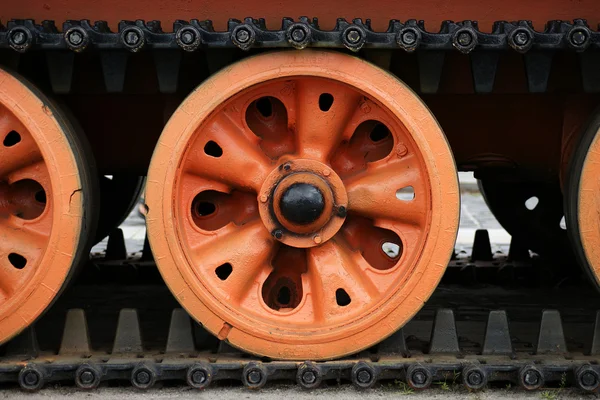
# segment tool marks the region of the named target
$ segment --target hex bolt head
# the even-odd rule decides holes
[[[337,214],[338,216],[343,218],[347,216],[347,210],[345,206],[339,206],[337,210]]]
[[[196,33],[191,30],[185,30],[181,35],[181,41],[185,44],[189,45],[193,43],[196,39]]]
[[[28,371],[23,377],[23,382],[29,386],[36,386],[39,382],[40,379],[39,374],[33,371]]]
[[[415,371],[412,376],[412,381],[417,384],[420,385],[424,384],[425,383],[427,378],[425,374],[421,371]]]
[[[192,377],[192,382],[196,384],[201,384],[205,382],[207,378],[206,373],[203,371],[196,371],[192,374],[191,379]]]
[[[308,385],[313,384],[316,380],[317,378],[314,372],[312,371],[305,371],[302,375],[302,379],[303,383],[308,384]]]
[[[24,31],[18,30],[11,35],[11,39],[15,45],[22,45],[26,43],[27,39],[27,36]]]
[[[84,384],[91,384],[94,380],[94,374],[90,371],[84,371],[80,376],[80,381]]]
[[[296,41],[297,42],[301,42],[306,38],[306,34],[304,30],[300,28],[297,28],[293,29],[290,36],[291,36],[292,40]]]
[[[528,33],[524,31],[519,31],[521,32],[517,32],[514,36],[514,43],[518,45],[519,46],[524,46],[529,42],[530,38]]]
[[[580,46],[584,44],[588,38],[588,36],[586,32],[582,30],[576,30],[571,34],[570,38],[573,44],[577,46]]]
[[[236,39],[241,43],[247,43],[250,38],[250,32],[247,31],[249,30],[243,29],[239,29],[236,34]]]
[[[372,378],[372,377],[371,373],[367,370],[365,369],[361,369],[357,374],[357,378],[358,382],[365,384],[370,382]]]
[[[534,386],[538,384],[539,384],[540,378],[540,377],[538,372],[533,370],[528,370],[524,375],[524,381],[527,385]]]
[[[405,32],[401,35],[401,39],[404,44],[409,45],[413,45],[417,40],[417,36],[415,32],[411,30]]]
[[[76,46],[80,45],[83,41],[83,35],[78,31],[74,31],[70,32],[67,38],[67,39],[71,45]]]
[[[473,371],[468,375],[467,379],[468,383],[473,386],[477,386],[481,384],[483,382],[483,378],[482,374],[478,371]]]
[[[149,383],[151,379],[150,374],[146,371],[141,371],[136,374],[135,379],[137,383],[144,385]]]
[[[277,229],[272,232],[273,236],[277,239],[281,239],[283,237],[283,233],[282,230],[278,229]]]
[[[247,378],[248,382],[252,384],[259,384],[262,378],[262,374],[260,371],[256,370],[252,370],[247,374]]]
[[[468,47],[473,41],[473,37],[471,33],[466,31],[465,31],[463,32],[462,32],[458,35],[457,40],[458,44],[464,47]]]
[[[346,39],[347,39],[349,43],[355,44],[359,42],[361,39],[361,33],[356,29],[350,29],[346,34]]]
[[[140,41],[140,35],[135,31],[131,30],[125,34],[125,42],[129,45],[133,46],[137,45]]]
[[[583,373],[580,378],[583,385],[587,387],[592,387],[597,385],[597,379],[594,373],[588,371]]]

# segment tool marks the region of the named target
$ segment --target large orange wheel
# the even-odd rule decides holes
[[[583,131],[570,161],[566,181],[566,193],[565,211],[567,230],[573,246],[580,263],[589,276],[592,283],[600,290],[600,107],[592,117]]]
[[[459,194],[455,164],[445,136],[429,110],[409,88],[389,73],[357,58],[328,51],[289,51],[255,56],[226,68],[196,89],[172,116],[161,137],[151,163],[147,187],[149,239],[161,274],[180,303],[213,334],[248,352],[280,359],[329,359],[350,354],[375,344],[401,327],[421,308],[440,280],[453,249],[459,218]]]
[[[40,93],[23,79],[0,68],[0,342],[4,342],[17,334],[30,324],[52,303],[66,283],[76,265],[89,249],[90,230],[94,228],[92,161],[85,158],[83,148],[63,114]]]

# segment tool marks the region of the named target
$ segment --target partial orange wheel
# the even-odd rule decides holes
[[[277,359],[332,359],[368,348],[395,332],[419,310],[438,284],[453,250],[459,219],[459,196],[456,169],[446,138],[431,112],[411,90],[392,75],[360,59],[338,53],[315,51],[290,51],[256,56],[228,67],[197,88],[176,111],[163,132],[151,163],[147,187],[149,239],[161,274],[181,304],[212,333],[242,350]]]
[[[567,231],[578,259],[594,286],[600,290],[600,109],[597,109],[580,136],[579,141],[572,155],[569,165],[565,188],[565,212]]]
[[[91,161],[84,158],[83,148],[66,119],[43,95],[21,78],[0,68],[0,342],[4,342],[16,335],[39,317],[58,295],[77,264],[89,249],[89,231],[94,227],[94,215],[92,203],[92,175],[90,168]]]

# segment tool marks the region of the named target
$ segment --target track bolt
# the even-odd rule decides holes
[[[15,45],[23,45],[27,41],[27,37],[25,33],[23,31],[17,30],[12,34],[11,39]]]
[[[257,384],[261,381],[262,375],[260,371],[254,370],[252,371],[250,371],[247,375],[247,379],[249,383],[253,384]]]
[[[524,376],[524,380],[527,385],[534,386],[538,384],[540,379],[539,375],[536,371],[530,370],[526,372]]]
[[[524,46],[529,42],[530,38],[527,32],[521,31],[514,35],[514,42],[519,46]]]
[[[320,244],[322,241],[321,237],[318,235],[316,235],[313,239],[316,244]]]
[[[330,176],[331,171],[328,169],[324,169],[323,171],[323,175],[326,177]]]
[[[346,34],[346,39],[347,39],[349,43],[355,44],[359,42],[361,39],[361,34],[358,30],[354,29],[350,29]]]
[[[184,44],[189,45],[193,43],[196,39],[196,37],[195,32],[194,32],[191,30],[185,30],[181,35],[181,40]]]
[[[408,153],[408,149],[407,149],[406,145],[405,145],[401,143],[397,147],[397,153],[398,157],[402,157],[406,155]]]
[[[415,384],[419,385],[423,385],[426,381],[427,377],[425,375],[422,371],[416,371],[412,376],[412,380]]]
[[[463,47],[467,47],[472,43],[473,39],[473,38],[470,32],[465,32],[460,33],[457,38],[457,42]]]
[[[266,203],[268,200],[268,196],[266,195],[262,195],[260,196],[260,200],[262,203]]]
[[[306,34],[304,30],[300,28],[296,28],[292,30],[291,35],[292,40],[296,42],[301,42],[305,40],[306,36]]]
[[[67,38],[70,44],[74,46],[79,46],[83,41],[83,36],[80,32],[76,31],[71,31],[73,32],[70,32]]]
[[[205,372],[201,371],[195,371],[192,375],[192,382],[196,384],[201,384],[205,382],[207,378]]]
[[[94,374],[90,371],[85,371],[80,375],[80,379],[81,383],[86,384],[91,384],[94,380]]]
[[[283,237],[283,232],[279,229],[277,229],[272,232],[272,233],[275,238],[279,240],[280,239]]]
[[[307,371],[302,374],[302,379],[303,383],[308,384],[308,385],[313,384],[316,380],[316,376],[314,372],[312,371]]]
[[[125,40],[128,45],[134,46],[138,44],[140,40],[140,37],[137,31],[131,30],[125,35]]]
[[[417,36],[415,32],[409,30],[409,31],[404,32],[401,37],[401,39],[404,44],[409,46],[414,44],[417,40]]]
[[[33,371],[28,371],[23,377],[23,382],[29,386],[36,386],[39,382],[39,377],[37,373]]]
[[[144,385],[149,383],[151,378],[149,373],[145,371],[141,371],[136,374],[135,379],[138,384],[140,384]]]
[[[358,372],[357,377],[358,382],[361,383],[365,384],[370,382],[372,378],[371,373],[368,371],[364,369],[363,369]]]
[[[347,214],[347,210],[345,206],[339,206],[337,210],[337,214],[338,216],[343,218],[346,217]]]
[[[473,386],[476,386],[480,385],[483,381],[483,377],[480,372],[476,371],[472,371],[468,376],[467,379],[469,384]]]
[[[236,39],[241,43],[247,43],[250,38],[250,33],[245,29],[239,29],[237,33],[236,34]]]
[[[572,43],[578,46],[584,44],[587,39],[587,35],[584,31],[580,30],[576,30],[578,31],[573,32],[571,36],[571,39]]]

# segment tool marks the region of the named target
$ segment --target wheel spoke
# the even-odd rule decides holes
[[[296,115],[295,113],[298,147],[298,152],[302,157],[311,158],[321,161],[326,162],[330,157],[342,140],[342,136],[348,123],[358,110],[358,106],[362,97],[360,93],[349,89],[339,84],[315,81],[308,81],[299,79],[296,84]],[[333,101],[330,108],[325,111],[321,109],[320,99],[321,95],[331,95]]]
[[[7,147],[0,143],[0,177],[4,177],[13,172],[36,163],[42,161],[42,155],[37,145],[31,137],[30,135],[24,133],[20,135],[21,139],[20,141],[12,146]]]
[[[225,114],[217,114],[213,119],[193,146],[186,163],[191,172],[198,175],[218,182],[222,182],[236,188],[247,189],[258,191],[262,183],[272,168],[270,161],[258,146],[258,139],[252,140],[242,127]]]
[[[364,272],[369,267],[360,254],[351,251],[340,234],[320,246],[308,250],[308,279],[310,288],[306,292],[312,292],[314,308],[315,319],[322,322],[338,316],[348,310],[362,307],[378,297],[379,290]],[[351,299],[350,304],[341,307],[336,300],[336,292],[340,289],[344,290]]]
[[[349,201],[348,208],[350,212],[374,219],[390,219],[416,225],[422,225],[427,214],[426,201],[427,196],[425,179],[412,156],[405,159],[391,161],[371,167],[364,172],[348,180],[346,185]],[[397,197],[398,190],[411,187],[414,192],[414,198],[410,200],[402,200]]]
[[[238,302],[248,295],[253,286],[259,285],[266,277],[271,270],[270,263],[275,247],[274,239],[258,219],[257,220],[242,226],[229,225],[193,250],[193,256],[195,264],[202,274],[212,277],[211,281],[216,282],[221,290],[228,296],[229,300]],[[229,274],[220,275],[218,268],[228,263],[232,266]]]

